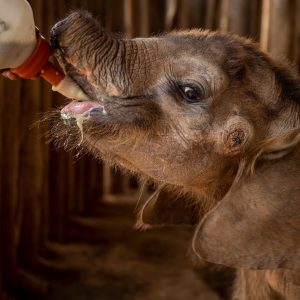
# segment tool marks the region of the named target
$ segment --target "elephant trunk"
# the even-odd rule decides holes
[[[116,96],[121,96],[124,94],[141,93],[135,88],[138,87],[141,91],[145,82],[145,78],[150,77],[145,73],[154,68],[150,66],[150,56],[152,60],[155,55],[155,43],[150,43],[145,39],[123,39],[105,31],[88,13],[82,12],[75,12],[66,19],[58,23],[53,29],[52,37],[57,33],[59,40],[59,46],[64,53],[64,57],[82,73],[87,76],[88,80],[96,85],[101,87],[109,94]],[[63,33],[63,37],[58,34]],[[137,81],[142,81],[139,85]],[[135,83],[133,88],[132,82]],[[71,24],[68,28],[65,27]]]
[[[94,80],[96,84],[101,86],[105,85],[107,94],[115,94],[115,96],[134,94],[141,94],[147,83],[145,78],[151,78],[150,73],[153,68],[148,57],[154,57],[155,53],[153,48],[154,44],[150,44],[144,39],[122,39],[114,37],[106,33],[102,38],[102,42],[97,45],[94,50],[87,55],[87,66],[91,66],[94,68],[91,71]]]

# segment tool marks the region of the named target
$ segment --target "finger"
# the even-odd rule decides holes
[[[13,73],[9,71],[6,71],[2,73],[3,76],[11,80],[17,80],[18,78],[18,76]]]

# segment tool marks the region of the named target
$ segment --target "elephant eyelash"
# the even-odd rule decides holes
[[[197,82],[186,81],[182,81],[177,79],[173,76],[169,74],[166,77],[167,81],[167,85],[163,89],[166,93],[171,94],[175,96],[175,98],[180,98],[180,100],[184,99],[186,102],[196,104],[201,102],[209,97],[209,93],[207,91],[202,85]],[[183,90],[183,88],[190,88],[197,92],[199,96],[199,97],[196,101],[191,101],[185,97]]]

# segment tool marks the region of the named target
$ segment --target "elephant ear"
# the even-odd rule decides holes
[[[253,175],[247,177],[243,175],[216,207],[206,215],[196,229],[193,242],[194,251],[204,260],[237,268],[263,269],[286,268],[300,270],[300,151],[299,147],[294,152],[279,159],[260,162]]]

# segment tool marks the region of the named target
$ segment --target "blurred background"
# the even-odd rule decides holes
[[[65,103],[63,97],[51,92],[51,87],[41,80],[12,82],[0,77],[0,163],[0,299],[131,299],[175,299],[228,299],[232,277],[232,270],[215,269],[209,266],[194,266],[190,261],[189,245],[193,228],[157,228],[149,232],[137,232],[133,229],[135,204],[138,198],[139,185],[134,178],[129,178],[90,157],[55,149],[44,136],[45,130],[32,125],[46,112]],[[287,57],[299,70],[300,54],[300,0],[50,0],[29,0],[34,12],[36,24],[47,38],[52,25],[74,9],[83,8],[93,12],[107,29],[124,34],[129,37],[147,36],[174,29],[203,28],[235,33],[251,38],[260,43],[262,49],[268,51],[275,57]],[[151,191],[151,187],[144,187],[144,195]],[[162,197],[170,197],[165,193]]]

